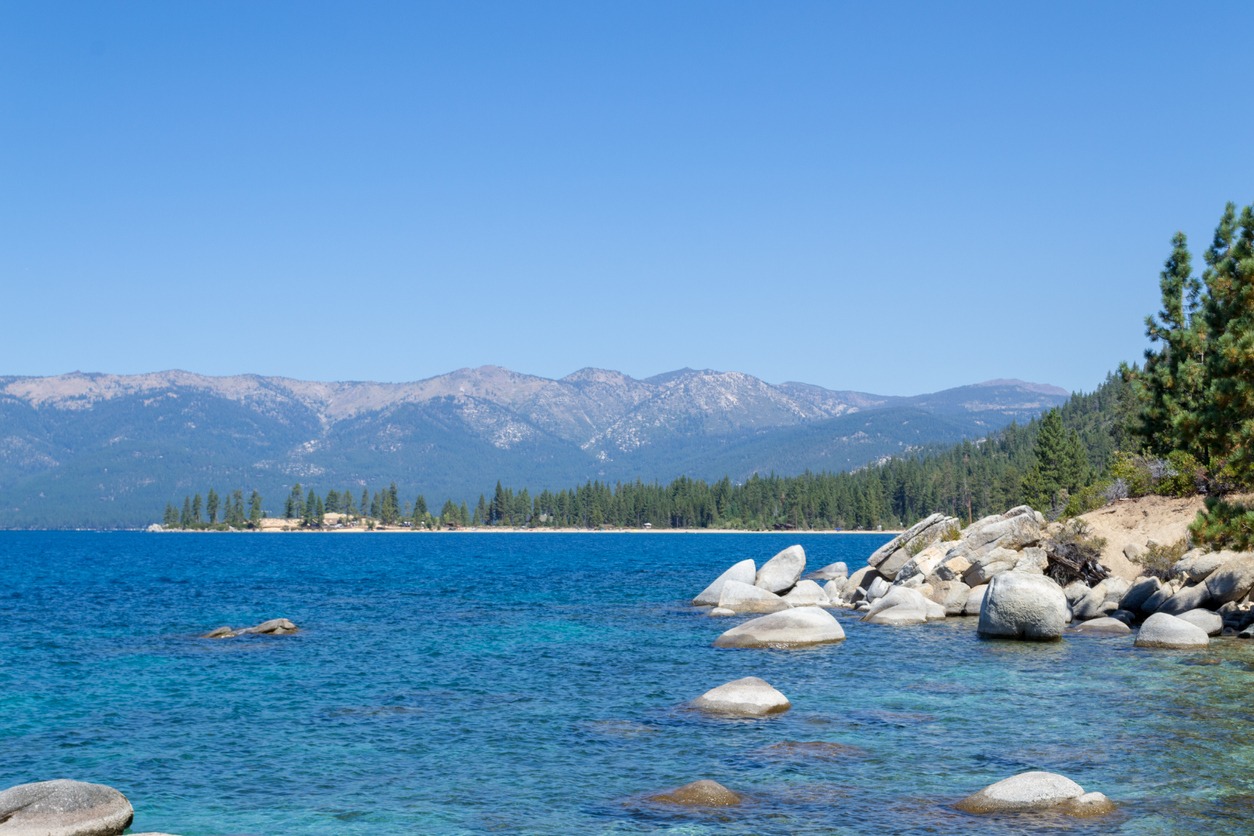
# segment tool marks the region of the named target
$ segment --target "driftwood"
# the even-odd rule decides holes
[[[1077,580],[1082,581],[1090,587],[1109,577],[1109,572],[1099,561],[1099,552],[1091,546],[1073,542],[1062,542],[1055,540],[1050,540],[1045,543],[1048,559],[1048,565],[1044,573],[1063,587]]]

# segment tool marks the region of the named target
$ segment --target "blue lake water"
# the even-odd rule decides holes
[[[970,618],[905,629],[867,625],[839,612],[849,639],[841,644],[797,651],[721,650],[710,642],[739,619],[709,619],[685,603],[726,567],[748,556],[760,562],[795,541],[805,546],[811,569],[839,559],[858,567],[885,536],[608,534],[179,535],[0,532],[4,579],[0,592],[0,787],[64,776],[122,789],[137,809],[134,829],[184,834],[577,833],[787,834],[940,833],[1254,833],[1253,643],[1224,640],[1201,652],[1141,652],[1127,639],[1073,639],[1048,645],[979,641]],[[953,810],[954,801],[996,780],[1030,769],[1058,771],[1118,802],[1118,814],[1092,821],[972,817]],[[763,676],[791,699],[791,712],[762,721],[712,720],[683,709],[684,703],[718,684],[747,675]],[[741,808],[707,812],[668,811],[644,798],[699,778],[713,778],[749,797]],[[298,635],[210,641],[195,636],[222,624],[243,626],[283,615],[302,627]],[[772,745],[790,741],[844,744],[824,757]]]

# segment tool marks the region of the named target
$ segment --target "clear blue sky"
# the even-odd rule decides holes
[[[251,372],[315,379],[413,380],[484,363],[555,378],[588,365],[644,376],[689,365],[882,393],[917,393],[1000,376],[1090,390],[1121,361],[1141,357],[1144,317],[1158,308],[1157,274],[1178,228],[1202,251],[1226,201],[1254,202],[1254,110],[1247,102],[1253,3],[673,2],[5,2],[0,3],[0,375],[180,368],[211,374]]]

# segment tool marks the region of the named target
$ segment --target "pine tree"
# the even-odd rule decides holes
[[[172,503],[167,503],[162,523],[165,528],[176,528],[179,524],[179,515],[177,510]]]
[[[185,496],[182,511],[180,517],[180,527],[185,529],[191,527],[193,520],[192,509],[190,497]]]
[[[219,497],[214,489],[210,487],[206,501],[206,512],[208,516],[208,521],[211,526],[217,522],[217,516],[219,508]]]
[[[192,520],[194,524],[199,525],[202,523],[202,515],[203,501],[201,495],[197,492],[192,501]]]
[[[319,522],[317,511],[319,501],[317,495],[311,487],[308,492],[303,508],[302,524],[307,527],[315,527]]]
[[[1033,451],[1035,462],[1024,477],[1023,494],[1026,501],[1038,509],[1051,512],[1055,516],[1064,509],[1068,495],[1083,485],[1087,479],[1088,466],[1084,450],[1077,432],[1064,426],[1060,409],[1049,410],[1041,420]]]
[[[1204,363],[1207,331],[1199,314],[1202,283],[1193,275],[1191,258],[1184,233],[1177,233],[1173,239],[1173,250],[1160,275],[1162,312],[1146,319],[1147,337],[1160,348],[1147,350],[1144,372],[1137,376],[1145,402],[1141,417],[1143,424],[1140,430],[1150,450],[1164,456],[1176,450],[1184,450],[1204,458],[1204,452],[1200,449],[1198,424],[1205,384]]]
[[[1208,387],[1204,408],[1200,417],[1201,433],[1210,446],[1212,475],[1218,478],[1221,489],[1254,486],[1254,207],[1247,206],[1241,212],[1237,229],[1232,228],[1233,207],[1229,205],[1216,236],[1215,244],[1207,255],[1208,269],[1204,275],[1208,292],[1204,312],[1211,345],[1204,360]]]
[[[253,490],[250,497],[250,507],[248,521],[249,526],[253,528],[259,527],[262,517],[262,498],[258,491]]]

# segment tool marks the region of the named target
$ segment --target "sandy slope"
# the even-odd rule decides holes
[[[1203,497],[1175,498],[1147,496],[1132,500],[1124,500],[1081,516],[1094,535],[1105,539],[1107,543],[1103,551],[1102,562],[1116,574],[1131,579],[1137,574],[1137,567],[1122,555],[1125,545],[1134,544],[1143,547],[1150,543],[1165,545],[1174,544],[1187,537],[1189,525],[1204,506]],[[1231,497],[1237,501],[1248,503],[1254,501],[1254,494]]]

